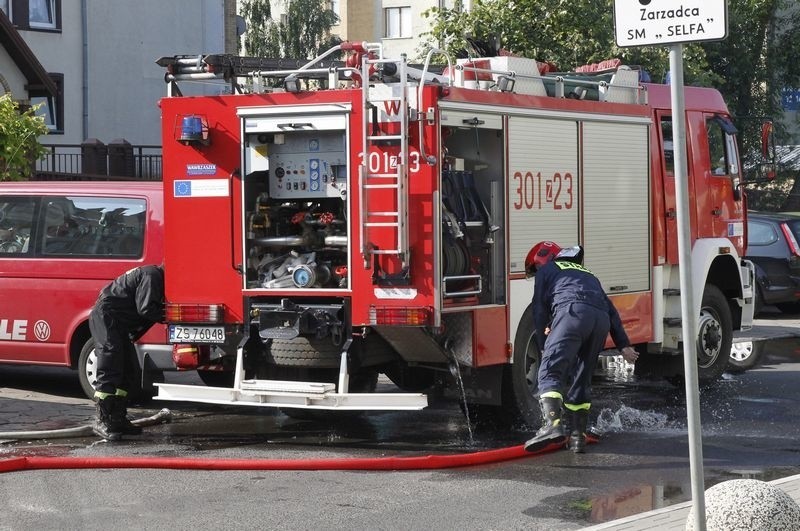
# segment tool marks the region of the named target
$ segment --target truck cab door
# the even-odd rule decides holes
[[[663,193],[660,193],[661,198],[656,194],[654,201],[663,201],[664,231],[663,239],[666,252],[666,263],[678,263],[677,236],[677,220],[674,157],[674,148],[671,116],[668,111],[658,111],[657,115],[658,121],[657,131],[661,157],[656,164],[660,165],[660,171],[663,181]],[[658,212],[658,207],[654,205],[655,211]]]
[[[698,209],[705,208],[705,212],[697,211],[701,220],[704,216],[710,220],[710,224],[702,224],[707,232],[704,236],[730,238],[741,254],[744,247],[743,235],[744,229],[742,192],[740,187],[741,177],[741,170],[736,143],[736,129],[728,117],[711,113],[705,113],[700,124],[704,130],[694,137],[699,141],[698,149],[695,153],[695,177],[701,180],[697,188],[705,188],[705,199],[698,202]]]

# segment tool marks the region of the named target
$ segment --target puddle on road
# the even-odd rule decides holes
[[[62,457],[71,455],[75,449],[74,447],[63,443],[55,444],[51,443],[49,444],[38,441],[29,441],[20,445],[12,447],[5,447],[0,445],[0,459],[19,457]]]
[[[600,411],[596,421],[597,428],[602,432],[648,432],[685,431],[685,425],[670,420],[667,414],[654,411],[643,411],[622,404],[618,409],[605,408]]]

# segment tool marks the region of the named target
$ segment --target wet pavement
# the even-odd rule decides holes
[[[684,393],[664,381],[639,381],[619,358],[609,358],[595,385],[598,426],[607,432],[603,440],[580,456],[563,451],[470,468],[410,472],[306,471],[268,471],[214,472],[167,470],[74,470],[25,471],[0,474],[0,495],[11,502],[4,511],[19,524],[7,527],[0,519],[0,529],[100,529],[106,522],[92,517],[105,514],[131,522],[130,528],[162,528],[167,520],[174,529],[249,527],[310,529],[318,527],[388,529],[441,528],[488,529],[576,529],[659,508],[674,506],[691,499]],[[207,459],[317,459],[455,454],[518,445],[530,434],[523,432],[470,431],[456,403],[437,404],[421,412],[371,413],[332,423],[295,420],[276,410],[155,402],[146,407],[130,409],[138,416],[151,415],[166,405],[174,413],[173,423],[146,428],[145,434],[111,445],[90,437],[50,440],[11,441],[0,444],[0,460],[17,456],[202,458]],[[800,473],[800,417],[796,406],[800,398],[800,337],[799,321],[778,316],[763,322],[750,337],[764,341],[758,366],[742,374],[726,374],[723,380],[701,392],[705,485],[745,477],[768,481]],[[65,428],[90,422],[94,412],[92,403],[82,397],[73,372],[2,367],[0,371],[0,432]],[[168,381],[191,383],[193,376],[175,374]]]

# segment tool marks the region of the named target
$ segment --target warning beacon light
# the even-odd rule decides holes
[[[180,130],[178,140],[185,145],[198,144],[208,144],[208,127],[205,117],[198,115],[186,115],[181,118]]]

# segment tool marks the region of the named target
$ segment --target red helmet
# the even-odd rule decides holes
[[[525,270],[528,277],[533,276],[538,268],[544,265],[556,257],[556,255],[563,249],[558,245],[551,241],[542,241],[533,246],[525,258]]]

